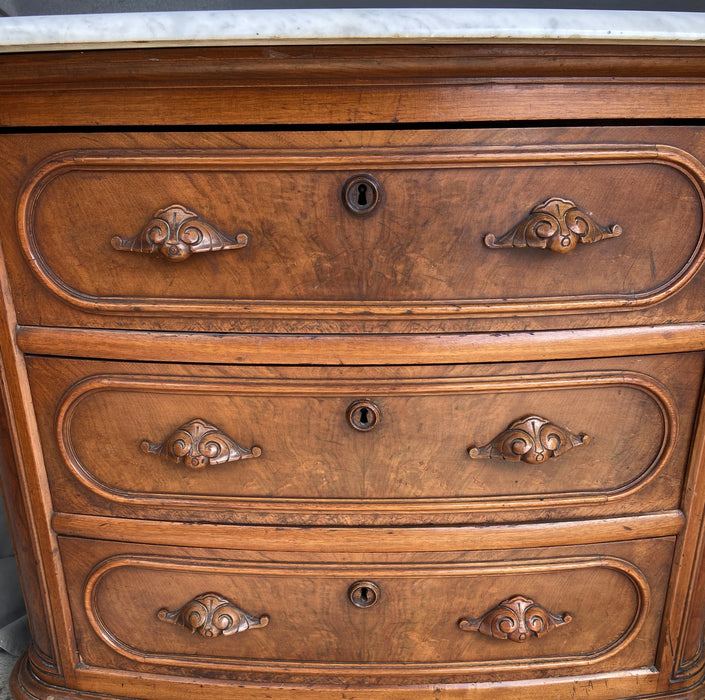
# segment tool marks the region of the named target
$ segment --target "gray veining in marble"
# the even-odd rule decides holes
[[[632,11],[496,9],[307,9],[301,10],[256,10],[126,13],[84,15],[0,17],[0,52],[125,47],[200,45],[248,45],[322,43],[509,41],[534,41],[705,44],[705,13]]]

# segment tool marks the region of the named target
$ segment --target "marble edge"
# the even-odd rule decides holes
[[[0,17],[0,53],[150,47],[371,43],[540,42],[705,44],[705,13],[614,10],[448,9],[378,9],[233,10]]]

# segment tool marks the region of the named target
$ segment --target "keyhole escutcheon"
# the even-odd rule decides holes
[[[350,212],[359,215],[369,214],[377,205],[380,199],[381,187],[379,183],[372,175],[366,174],[361,174],[352,177],[344,184],[342,193],[343,197],[343,202]]]
[[[380,600],[381,594],[379,587],[374,583],[370,581],[357,581],[350,586],[348,590],[348,596],[353,605],[359,608],[368,608],[373,606]]]
[[[381,412],[378,406],[374,402],[367,400],[354,401],[347,409],[346,414],[349,423],[356,430],[365,432],[371,430],[377,426],[381,418]]]

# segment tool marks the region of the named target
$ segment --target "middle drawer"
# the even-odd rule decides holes
[[[425,521],[458,522],[532,518],[539,507],[546,518],[552,508],[563,518],[567,509],[580,516],[677,508],[703,370],[702,353],[613,359],[443,367],[314,368],[199,366],[28,358],[31,386],[55,509],[66,513],[113,514],[127,517],[234,522],[400,523]]]

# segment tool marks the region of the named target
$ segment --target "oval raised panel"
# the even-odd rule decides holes
[[[498,562],[376,564],[239,563],[154,556],[119,555],[97,564],[86,581],[83,604],[92,629],[103,641],[124,657],[157,665],[200,666],[205,658],[211,668],[276,671],[281,669],[312,670],[325,674],[395,673],[412,670],[422,673],[472,673],[521,667],[550,668],[593,665],[625,650],[639,633],[650,611],[652,594],[645,574],[635,565],[615,555],[585,555]],[[495,639],[473,638],[457,629],[455,612],[483,605],[500,591],[513,594],[516,588],[528,587],[560,608],[571,608],[571,625],[526,645],[497,644]],[[265,633],[203,639],[164,627],[158,619],[159,611],[205,588],[237,600],[240,606],[267,610],[269,625]],[[371,577],[385,592],[387,599],[369,610],[355,610],[346,599],[351,581]],[[413,615],[403,609],[421,595],[426,602],[423,614]],[[419,639],[412,651],[392,637]],[[654,556],[665,556],[658,545]]]
[[[412,315],[440,318],[504,315],[529,315],[631,309],[653,305],[675,294],[703,265],[704,170],[700,160],[671,146],[574,146],[407,150],[403,149],[298,151],[200,152],[185,150],[176,155],[149,151],[71,151],[57,154],[35,170],[19,200],[18,233],[26,259],[44,285],[69,304],[93,313],[208,314],[269,317],[407,318]],[[170,266],[116,253],[109,244],[113,236],[133,236],[164,199],[177,198],[221,227],[251,231],[253,244],[233,256],[194,256],[182,265]],[[539,255],[538,251],[496,251],[485,247],[484,236],[505,231],[534,206],[552,196],[573,199],[598,219],[621,224],[620,237],[566,256]],[[337,196],[341,182],[360,169],[384,174],[387,205],[368,221],[347,215]],[[678,225],[678,236],[663,236],[664,230]],[[599,279],[584,272],[593,266],[601,269]],[[512,279],[512,295],[507,297],[506,279]],[[134,193],[127,204],[124,192]]]
[[[219,508],[244,511],[253,509],[340,512],[349,511],[457,512],[522,507],[533,508],[605,502],[630,496],[652,480],[669,460],[678,434],[677,412],[667,389],[646,374],[619,370],[470,378],[428,378],[415,381],[382,380],[365,385],[355,381],[259,380],[117,375],[95,375],[78,382],[65,395],[57,413],[56,435],[65,464],[95,494],[108,500],[147,505],[168,502],[171,506]],[[207,415],[248,445],[255,437],[263,449],[260,459],[244,461],[230,477],[224,469],[180,470],[166,460],[152,459],[139,449],[147,428],[158,435],[183,418],[184,411]],[[510,464],[502,461],[469,459],[467,448],[473,441],[491,437],[528,406],[591,435],[590,444],[539,464]],[[384,410],[385,420],[369,435],[351,430],[344,415],[351,398],[360,389]]]

